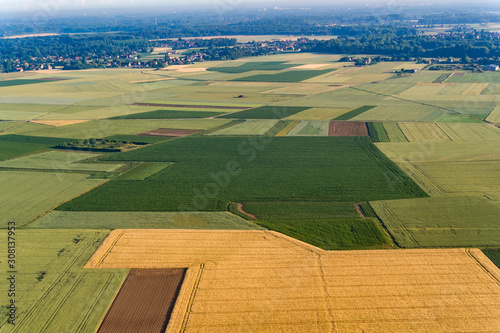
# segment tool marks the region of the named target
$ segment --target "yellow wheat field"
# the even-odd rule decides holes
[[[36,123],[51,126],[57,127],[69,125],[76,124],[89,121],[90,120],[33,120],[29,122]]]
[[[156,268],[189,267],[166,332],[401,332],[500,331],[500,271],[478,250],[453,249],[356,251],[338,252],[323,251],[273,231],[142,230],[114,230],[87,264],[86,268]]]

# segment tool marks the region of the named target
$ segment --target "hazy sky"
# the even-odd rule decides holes
[[[298,6],[307,7],[317,5],[341,5],[348,6],[356,4],[361,4],[384,5],[392,6],[405,3],[412,4],[437,4],[446,6],[463,2],[470,2],[473,0],[363,0],[257,0],[0,0],[0,14],[8,12],[44,11],[53,13],[68,10],[90,10],[110,8],[133,8],[162,7],[166,9],[176,7],[174,8],[203,5],[207,7],[241,7],[245,5],[256,5],[269,8],[276,6],[285,7]],[[497,2],[499,0],[481,0],[482,4]]]
[[[263,7],[268,7],[279,6],[284,7],[292,5],[297,6],[297,5],[308,6],[317,4],[332,5],[360,3],[385,4],[396,4],[402,1],[394,0],[301,0],[227,0],[148,0],[0,0],[0,12],[25,11],[29,11],[48,10],[52,11],[71,10],[88,9],[111,8],[116,7],[120,8],[129,7],[146,7],[159,6],[167,8],[174,7],[199,5],[212,6],[229,6],[236,7],[242,5],[260,5]],[[413,2],[417,0],[405,0],[402,2]]]

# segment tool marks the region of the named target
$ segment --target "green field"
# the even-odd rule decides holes
[[[83,161],[96,158],[100,156],[99,154],[78,152],[48,151],[50,152],[45,152],[0,162],[0,168],[23,169],[59,170],[82,171],[112,172],[124,165],[121,164],[83,163]]]
[[[239,66],[229,67],[225,67],[221,66],[217,67],[211,67],[206,70],[232,74],[243,73],[255,70],[272,70],[274,71],[286,69],[292,67],[297,66],[297,64],[288,64],[284,61],[265,61],[261,62],[248,62],[243,64]]]
[[[17,86],[22,85],[26,85],[40,83],[45,83],[50,82],[50,81],[35,79],[15,79],[13,80],[1,80],[0,83],[0,88],[3,87]]]
[[[219,117],[220,118],[248,119],[282,119],[303,111],[310,109],[306,107],[295,107],[269,106],[259,107],[260,108],[251,109],[229,114]]]
[[[313,200],[320,198],[324,201],[358,201],[425,196],[422,190],[373,146],[368,138],[354,137],[326,138],[254,137],[240,138],[239,137],[188,137],[154,145],[133,151],[105,156],[107,161],[141,161],[160,162],[176,161],[174,165],[142,182],[114,180],[61,206],[60,210],[109,211],[113,210],[146,211],[203,211],[225,210],[229,202],[282,200],[295,201],[299,198]]]
[[[383,123],[384,128],[390,142],[405,142],[409,141],[407,139],[399,127],[397,123],[393,123],[385,122],[387,123]]]
[[[0,160],[3,160],[47,150],[47,149],[56,145],[70,140],[71,139],[63,138],[37,137],[33,136],[15,135],[7,134],[5,135],[0,135]]]
[[[246,81],[269,82],[299,82],[313,78],[322,75],[326,74],[332,71],[332,69],[328,69],[324,70],[292,70],[274,74],[260,74],[251,76],[247,76],[231,80],[234,81]]]
[[[210,135],[214,136],[225,135],[223,136],[238,135],[263,135],[267,133],[275,126],[279,123],[278,120],[268,119],[259,120],[255,119],[249,119],[251,120],[246,120],[240,123],[236,123],[233,125],[228,127],[224,127],[214,132],[210,133]]]
[[[335,120],[349,120],[365,112],[374,108],[376,107],[374,106],[362,106],[346,113],[334,119]]]
[[[19,227],[33,219],[66,201],[71,199],[103,183],[106,180],[100,179],[87,179],[87,175],[71,173],[37,172],[16,171],[0,171],[0,201],[2,204],[0,207],[0,215],[6,220],[13,220],[17,222]]]
[[[17,332],[95,332],[129,271],[125,270],[108,270],[104,269],[94,270],[83,269],[83,266],[107,235],[106,231],[72,230],[17,230],[15,237],[17,253],[16,267],[16,289],[17,321],[15,325],[5,323],[4,318],[0,318],[0,331],[12,333]],[[0,285],[1,290],[8,290],[8,278],[1,278]],[[1,307],[7,306],[7,291],[2,298]],[[2,264],[2,271],[7,271],[5,260]],[[7,239],[6,230],[2,232],[2,238]]]
[[[136,113],[113,117],[108,119],[168,119],[191,118],[206,118],[218,116],[227,112],[217,112],[195,111],[191,111],[169,110],[157,110],[146,112]]]
[[[299,219],[312,219],[316,218],[323,219],[335,217],[336,218],[356,219],[361,217],[357,211],[356,211],[354,202],[329,202],[307,201],[295,201],[291,202],[277,201],[251,202],[245,201],[243,209],[247,212],[255,215],[260,219],[280,219],[292,217]]]
[[[373,142],[390,142],[390,140],[383,124],[384,123],[376,122],[368,122],[366,123],[368,130],[368,132],[370,137]]]
[[[482,250],[485,255],[489,257],[488,258],[500,268],[500,249],[485,249],[483,250]]]
[[[228,212],[116,212],[77,212],[53,211],[29,225],[29,228],[42,229],[127,229],[132,228],[159,229],[210,229],[233,230],[257,230],[262,228],[257,225]]]
[[[142,162],[130,170],[119,176],[115,179],[126,180],[144,180],[153,175],[172,165],[172,163],[164,162]]]
[[[399,246],[408,248],[419,247],[441,247],[500,246],[500,226],[497,219],[500,214],[500,207],[499,203],[480,196],[469,197],[451,196],[449,197],[439,197],[399,200],[369,202],[377,215],[383,222]]]
[[[259,220],[258,224],[269,229],[274,230],[326,250],[355,250],[381,248],[386,248],[390,247],[390,242],[388,238],[377,224],[375,220],[370,219],[346,220],[327,220],[315,219],[306,221],[302,220],[287,219],[285,220]]]

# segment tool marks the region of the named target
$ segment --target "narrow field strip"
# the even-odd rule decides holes
[[[276,134],[275,136],[277,137],[286,136],[298,123],[299,125],[299,121],[291,121],[286,127],[277,133]]]

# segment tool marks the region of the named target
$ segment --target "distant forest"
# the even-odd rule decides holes
[[[0,39],[0,71],[9,72],[22,68],[26,70],[42,68],[49,66],[62,66],[66,69],[81,69],[95,67],[119,67],[129,63],[129,59],[152,51],[154,47],[167,45],[173,49],[202,49],[187,55],[179,60],[166,57],[152,62],[149,66],[161,67],[167,64],[209,60],[225,60],[289,51],[336,53],[353,55],[360,54],[382,55],[396,58],[439,57],[472,58],[488,58],[495,62],[500,56],[500,34],[483,30],[476,30],[458,25],[450,31],[432,35],[423,34],[416,27],[411,15],[389,15],[382,17],[363,16],[356,18],[349,17],[295,16],[250,18],[246,17],[234,18],[226,22],[220,18],[214,21],[204,18],[198,20],[175,17],[169,21],[165,18],[155,19],[152,25],[149,17],[137,18],[122,18],[112,21],[99,18],[81,18],[78,25],[70,24],[69,19],[58,19],[33,32],[53,32],[61,35],[10,39]],[[185,38],[191,36],[232,36],[236,35],[289,35],[310,36],[291,43],[270,42],[266,45],[259,42],[237,44],[235,38],[220,38],[186,43]],[[429,25],[444,23],[461,23],[471,20],[475,22],[500,21],[500,16],[492,14],[434,14],[419,18],[417,22]],[[19,24],[15,21],[0,25],[0,34],[21,33]],[[337,37],[327,40],[315,40],[313,36],[332,35]],[[168,41],[157,41],[157,39],[174,38]],[[350,24],[337,24],[336,19]],[[24,26],[24,34],[30,27]],[[127,25],[119,24],[127,21]]]

